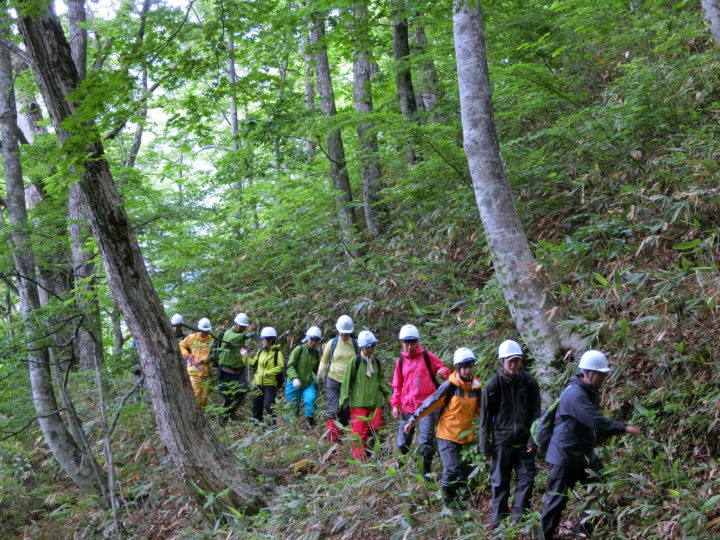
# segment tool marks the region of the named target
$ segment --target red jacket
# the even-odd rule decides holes
[[[413,413],[422,404],[424,400],[435,392],[436,388],[425,363],[422,346],[418,345],[412,356],[405,352],[401,352],[402,364],[402,374],[400,370],[400,360],[396,362],[393,375],[392,386],[393,393],[390,402],[391,407],[399,407],[402,413]],[[431,366],[433,374],[447,380],[450,371],[432,352],[428,351]]]

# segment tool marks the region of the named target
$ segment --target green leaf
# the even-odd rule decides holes
[[[605,287],[609,287],[609,282],[601,275],[597,273],[593,273],[594,278],[603,286]]]
[[[700,507],[700,511],[706,512],[712,510],[714,510],[720,500],[720,494],[714,495]]]

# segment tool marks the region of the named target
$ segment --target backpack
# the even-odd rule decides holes
[[[214,338],[213,344],[211,346],[211,350],[208,358],[209,362],[213,367],[217,367],[219,364],[219,358],[223,342],[222,340],[225,334],[226,329],[222,329],[217,335],[218,336],[213,336]]]
[[[331,342],[331,347],[328,362],[326,369],[329,374],[329,372],[331,363],[333,358],[334,352],[338,344],[339,336],[335,336]],[[352,343],[356,353],[356,356],[360,354],[360,351],[357,339],[352,338]]]
[[[434,385],[436,390],[440,385],[437,380],[433,373],[428,352],[427,349],[423,349],[423,354],[424,360],[427,370]],[[400,373],[402,374],[403,364],[403,357],[401,356],[398,360]]]
[[[283,369],[280,373],[276,375],[276,380],[277,388],[282,388],[285,380],[287,368],[287,358],[284,359]],[[274,352],[274,360],[273,362],[274,366],[278,366],[278,348]]]
[[[561,399],[565,391],[563,391],[560,396],[552,403],[544,413],[531,424],[530,433],[532,441],[537,447],[537,452],[539,457],[544,457],[547,451],[553,433],[557,409]]]

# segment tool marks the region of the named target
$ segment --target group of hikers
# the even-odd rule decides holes
[[[181,315],[171,317],[172,330],[178,341],[199,406],[207,405],[212,351],[217,350],[218,389],[223,401],[221,424],[233,416],[249,391],[252,397],[252,416],[255,422],[274,421],[274,407],[278,389],[284,385],[286,399],[298,415],[302,401],[307,425],[313,429],[318,385],[324,383],[327,400],[325,435],[330,442],[337,442],[348,424],[352,432],[352,457],[363,462],[372,454],[373,439],[383,423],[382,407],[389,402],[391,413],[398,422],[396,446],[403,466],[417,430],[423,478],[430,476],[434,454],[438,451],[443,467],[440,483],[445,507],[456,513],[472,470],[467,445],[476,444],[472,423],[476,415],[480,420],[479,452],[489,457],[493,528],[509,519],[515,523],[530,511],[536,471],[537,444],[531,433],[531,424],[541,417],[540,387],[535,379],[523,366],[524,355],[520,345],[511,339],[501,343],[498,350],[499,367],[484,386],[473,374],[477,358],[471,349],[462,346],[453,353],[453,372],[434,354],[422,346],[418,329],[412,324],[403,325],[398,336],[402,349],[395,363],[389,388],[382,364],[374,353],[378,341],[373,333],[365,329],[354,338],[354,322],[348,315],[339,316],[336,325],[337,334],[321,348],[322,329],[312,325],[285,362],[274,327],[261,328],[259,349],[250,357],[245,342],[251,338],[249,316],[239,312],[230,328],[213,337],[210,320],[201,318],[194,333],[184,335]],[[549,465],[549,481],[541,516],[544,538],[552,538],[568,499],[568,493],[578,482],[586,486],[597,479],[603,465],[593,450],[597,434],[640,434],[639,428],[606,417],[601,413],[599,390],[611,369],[603,352],[592,350],[583,353],[577,371],[561,395],[555,411],[553,430],[545,458]],[[586,505],[576,532],[590,536],[592,520]],[[513,473],[516,480],[511,509],[509,505]],[[248,368],[255,373],[248,382]]]

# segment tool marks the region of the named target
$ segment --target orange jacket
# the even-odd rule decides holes
[[[209,357],[213,341],[212,335],[207,334],[203,337],[199,332],[188,335],[179,344],[183,358],[187,360],[188,356],[192,354],[200,363],[196,366],[187,365],[187,370],[189,375],[197,377],[206,377],[212,375],[212,368],[209,363]]]
[[[472,442],[475,438],[472,428],[473,416],[480,416],[481,382],[476,378],[468,382],[462,380],[456,370],[431,396],[426,399],[408,421],[412,426],[423,417],[437,410],[441,410],[440,417],[437,424],[436,433],[437,438],[448,440],[461,444]]]

